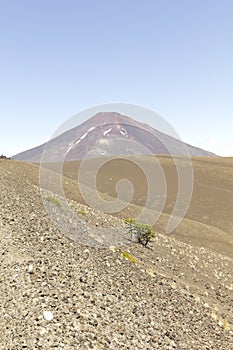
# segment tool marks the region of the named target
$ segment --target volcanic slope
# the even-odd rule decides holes
[[[0,163],[0,196],[1,206],[0,229],[1,238],[0,293],[1,298],[0,329],[0,349],[166,349],[203,349],[230,350],[233,346],[233,310],[232,306],[233,290],[232,270],[233,266],[233,258],[212,251],[206,248],[199,248],[158,233],[148,249],[134,243],[124,246],[103,249],[83,246],[63,235],[50,219],[44,210],[38,187],[33,183],[38,175],[38,170],[35,165],[3,160]],[[100,222],[108,217],[95,210],[95,221]],[[109,216],[109,222],[121,225],[119,219]],[[131,255],[137,261],[133,263],[127,254],[122,254],[122,251]]]
[[[233,255],[233,158],[205,158],[193,157],[192,161],[194,184],[190,206],[184,218],[179,226],[172,234],[175,237],[184,242],[199,246],[205,246],[221,253]],[[146,176],[135,164],[135,158],[109,159],[101,169],[96,176],[94,170],[99,160],[88,160],[89,164],[88,167],[89,171],[84,182],[88,186],[91,178],[96,177],[97,188],[104,199],[112,199],[117,197],[116,186],[118,181],[122,179],[126,179],[130,181],[134,189],[134,194],[130,205],[121,212],[115,215],[122,218],[137,216],[146,202],[148,188]],[[164,232],[167,221],[174,207],[177,195],[178,185],[177,169],[174,160],[178,163],[184,159],[178,157],[162,156],[156,156],[163,169],[166,178],[167,190],[165,205],[163,212],[160,219],[155,225],[155,229]],[[64,184],[65,191],[68,197],[78,201],[82,200],[77,183],[80,162],[65,162],[63,166],[63,173],[65,177],[73,180],[72,186]],[[143,169],[148,169],[153,166],[155,159],[151,156],[145,156],[139,159]],[[156,179],[152,185],[156,186]]]
[[[187,155],[187,151],[191,156],[214,156],[214,154],[199,148],[186,144],[179,140],[153,128],[145,123],[141,123],[129,117],[113,112],[100,112],[90,118],[81,124],[65,132],[46,143],[18,154],[13,157],[14,159],[29,162],[40,162],[41,158],[47,162],[57,162],[65,160],[80,160],[86,158],[96,158],[102,155],[107,156],[123,154],[166,154]]]

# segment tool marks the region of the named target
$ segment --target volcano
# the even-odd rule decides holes
[[[48,142],[36,147],[20,153],[11,158],[28,162],[38,162],[42,161],[55,162],[67,160],[81,160],[85,158],[93,158],[114,156],[121,155],[151,154],[187,156],[188,155],[205,157],[216,156],[212,153],[190,145],[153,128],[147,124],[139,122],[127,116],[114,112],[101,112],[96,114],[81,124],[55,137]]]

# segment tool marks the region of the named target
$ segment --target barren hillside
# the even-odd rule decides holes
[[[158,233],[148,249],[134,243],[119,248],[113,247],[102,249],[83,246],[61,234],[44,211],[36,181],[38,170],[36,166],[13,161],[1,160],[0,165],[0,191],[1,211],[0,226],[1,242],[0,293],[1,297],[0,348],[5,349],[134,349],[209,349],[230,350],[233,346],[233,302],[232,257],[201,247],[177,241],[173,236],[166,236]],[[86,220],[92,224],[99,220],[121,225],[119,219],[96,212],[93,214],[88,207]],[[127,252],[136,259],[136,264],[124,258],[121,251]]]
[[[218,252],[232,256],[233,252],[233,158],[203,158],[193,157],[192,162],[194,177],[194,185],[191,203],[184,219],[180,225],[172,234],[175,237],[184,242],[191,243],[192,245],[203,246],[213,249]],[[96,179],[99,192],[103,198],[110,200],[117,197],[116,186],[117,182],[122,179],[127,179],[132,183],[134,190],[133,198],[130,205],[120,213],[115,213],[119,217],[136,217],[145,204],[147,195],[147,180],[142,170],[134,164],[134,159],[128,159],[112,159],[101,168]],[[155,224],[155,229],[160,232],[164,232],[165,225],[172,210],[177,196],[178,183],[177,172],[173,159],[169,156],[156,156],[160,163],[166,176],[167,192],[165,206],[159,221]],[[67,197],[85,203],[81,197],[77,183],[80,162],[65,162],[63,166],[64,184],[65,192]],[[153,157],[144,157],[141,161],[145,162],[148,169],[153,162]],[[89,180],[94,177],[94,173],[90,170],[86,176],[85,183],[88,187]],[[93,164],[99,160],[89,160],[90,164],[89,169],[94,168]],[[56,171],[56,164],[49,165]]]

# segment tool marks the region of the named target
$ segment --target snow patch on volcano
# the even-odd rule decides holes
[[[108,129],[103,132],[104,137],[105,136],[110,132],[111,132],[112,128]]]

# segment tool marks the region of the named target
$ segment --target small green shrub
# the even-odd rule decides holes
[[[47,196],[45,199],[49,202],[54,204],[60,207],[62,207],[62,203],[61,202],[58,198],[51,196]]]
[[[79,212],[77,212],[81,215],[86,217],[87,216],[87,212],[83,210],[79,210]]]
[[[137,240],[137,242],[141,244],[146,247],[150,241],[151,241],[155,234],[155,232],[151,226],[146,224],[139,223],[134,219],[130,218],[125,220],[125,223],[129,233],[131,234],[131,241],[133,238],[133,236],[135,236]]]
[[[120,251],[120,254],[126,259],[134,263],[138,262],[137,261],[133,256],[128,253],[124,251]]]

